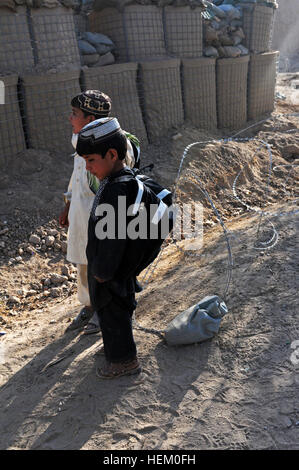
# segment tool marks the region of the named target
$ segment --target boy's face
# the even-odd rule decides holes
[[[87,124],[91,122],[95,119],[93,116],[85,116],[82,110],[74,107],[72,107],[72,112],[69,117],[69,120],[72,126],[72,129],[74,134],[78,134],[83,127]]]
[[[118,159],[118,155],[115,149],[109,149],[104,158],[103,159],[101,155],[97,154],[83,155],[86,163],[86,170],[89,171],[99,179],[101,180],[108,176],[115,171],[119,169],[123,166],[123,162]]]

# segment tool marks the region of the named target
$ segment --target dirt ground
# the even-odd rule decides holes
[[[297,92],[290,86],[299,74],[279,75],[278,91],[287,98],[278,100],[271,119],[247,130],[236,137],[247,140],[216,142],[221,138],[230,136],[238,131],[212,132],[198,130],[187,124],[168,135],[158,144],[151,144],[143,155],[143,164],[154,163],[153,176],[173,190],[184,149],[192,142],[211,141],[193,147],[187,155],[176,188],[177,202],[201,202],[204,207],[204,244],[199,251],[186,251],[183,241],[167,244],[151,277],[141,279],[146,288],[138,296],[134,333],[143,370],[139,376],[125,377],[112,381],[101,381],[95,374],[96,365],[103,363],[101,334],[86,336],[80,331],[64,332],[80,308],[76,295],[76,268],[65,260],[66,232],[58,227],[57,217],[61,208],[61,196],[66,187],[72,168],[71,157],[29,150],[20,155],[0,178],[0,345],[1,449],[99,449],[145,450],[158,449],[298,449],[299,435],[299,333],[297,295],[299,286],[298,265],[298,184],[299,128]],[[144,330],[150,328],[163,332],[170,321],[180,312],[210,294],[220,294],[227,303],[228,313],[222,320],[219,332],[211,341],[184,346],[168,346],[160,335]],[[210,203],[203,195],[200,184],[205,187],[225,226],[225,233]],[[232,252],[233,266],[228,262],[228,244]]]

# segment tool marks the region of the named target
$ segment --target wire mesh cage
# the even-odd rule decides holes
[[[171,6],[165,7],[164,12],[165,37],[167,53],[172,56],[183,58],[194,58],[202,56],[203,44],[203,33],[202,12],[202,8],[195,8],[191,9],[189,6],[183,7],[174,7]]]
[[[248,76],[248,119],[255,119],[263,114],[272,112],[274,110],[276,77],[277,64],[279,56],[279,52],[269,52],[264,54],[254,55],[250,57]]]
[[[249,55],[237,58],[226,58],[217,60],[216,73],[217,95],[217,106],[218,128],[239,128],[247,121],[247,79]]]
[[[26,136],[29,148],[59,151],[72,151],[71,143],[71,128],[68,118],[71,107],[71,99],[81,92],[79,81],[80,70],[51,74],[34,74],[22,76],[22,93],[24,101],[23,105]]]
[[[116,64],[84,70],[83,77],[84,89],[95,89],[103,91],[110,96],[112,103],[111,115],[117,117],[122,128],[136,135],[139,139],[143,147],[147,145],[148,141],[145,127],[140,106],[137,84],[137,73],[138,63],[123,63],[121,64]]]
[[[183,94],[185,117],[187,119],[195,126],[205,129],[212,129],[217,127],[216,93],[216,59],[210,58],[200,58],[196,59],[183,59],[182,64],[182,74]]]
[[[1,92],[0,113],[0,167],[5,167],[10,157],[25,149],[26,148],[19,105],[18,92],[17,93],[18,76],[15,74],[4,76],[0,75]]]
[[[243,8],[243,27],[245,35],[245,45],[249,50],[250,52],[259,53],[270,51],[273,31],[275,10],[269,6],[259,5],[254,5],[250,4]]]
[[[47,68],[55,66],[59,64],[72,64],[80,66],[80,56],[75,32],[74,17],[72,10],[62,7],[51,9],[46,8],[32,9],[31,12],[32,30],[34,37],[34,46],[38,65]]]
[[[32,69],[34,65],[34,59],[28,21],[28,12],[25,6],[18,6],[14,12],[6,8],[0,7],[0,73],[15,72],[19,72]]]
[[[172,128],[179,126],[183,122],[184,118],[180,70],[180,59],[168,59],[140,63],[141,95],[141,99],[149,141],[151,142],[163,136]]]

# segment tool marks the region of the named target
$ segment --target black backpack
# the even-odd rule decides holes
[[[172,193],[147,175],[139,174],[139,170],[131,170],[131,175],[124,175],[117,178],[113,181],[115,183],[128,181],[135,177],[138,184],[138,192],[133,206],[132,215],[137,215],[142,203],[147,211],[147,239],[139,241],[142,243],[143,256],[135,272],[136,277],[150,264],[151,264],[160,252],[161,246],[173,228],[174,222],[174,214],[172,206]],[[150,237],[154,234],[154,238]]]

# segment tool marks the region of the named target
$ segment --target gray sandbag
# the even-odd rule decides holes
[[[81,53],[81,54],[86,55],[90,55],[97,54],[97,51],[95,47],[88,42],[84,40],[79,39],[78,42],[78,46]]]
[[[83,65],[90,66],[97,64],[100,58],[99,54],[95,53],[93,54],[87,54],[83,55],[82,59]]]
[[[98,66],[103,66],[110,65],[114,63],[115,63],[115,59],[114,55],[110,52],[109,52],[101,56],[100,57],[98,62]]]
[[[228,311],[226,304],[222,301],[220,297],[215,295],[205,297],[205,298],[180,314],[172,320],[172,322],[167,325],[165,332],[165,339],[168,345],[182,345],[202,342],[211,338],[218,333],[221,321],[223,317]]]
[[[204,48],[204,56],[209,57],[213,57],[217,58],[219,55],[218,51],[215,47],[211,46],[207,46],[209,47]]]
[[[96,50],[99,55],[103,55],[107,53],[112,51],[115,47],[112,41],[105,35],[98,33],[88,32],[86,32],[81,35],[82,39],[86,41],[92,45]]]

